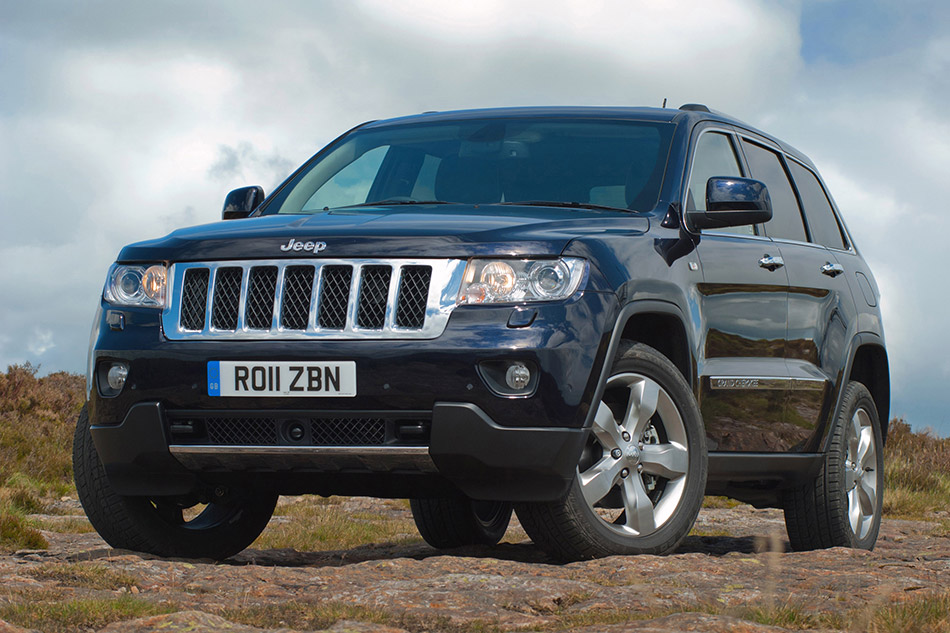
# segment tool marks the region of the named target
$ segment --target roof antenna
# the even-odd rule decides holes
[[[666,98],[663,99],[662,108],[666,109],[667,100]]]

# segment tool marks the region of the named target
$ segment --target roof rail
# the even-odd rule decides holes
[[[695,111],[711,113],[711,111],[705,104],[688,103],[680,106],[679,109],[685,111]]]

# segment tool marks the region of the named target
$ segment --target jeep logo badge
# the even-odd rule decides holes
[[[318,241],[310,241],[304,242],[291,238],[287,244],[281,246],[279,250],[286,252],[294,251],[295,252],[304,251],[316,254],[324,250],[327,246],[326,242]]]

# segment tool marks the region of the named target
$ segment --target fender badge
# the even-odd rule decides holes
[[[280,250],[286,252],[294,251],[295,252],[303,251],[315,254],[322,252],[327,246],[326,242],[318,241],[310,241],[304,242],[291,238],[287,244],[280,246]]]

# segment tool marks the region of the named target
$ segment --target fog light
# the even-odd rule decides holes
[[[123,363],[114,363],[110,368],[107,375],[107,381],[110,387],[111,388],[116,391],[121,391],[125,385],[128,375],[128,366]]]
[[[526,388],[530,382],[531,376],[530,370],[522,363],[513,363],[508,368],[506,372],[506,382],[509,387],[516,390],[522,390]]]

